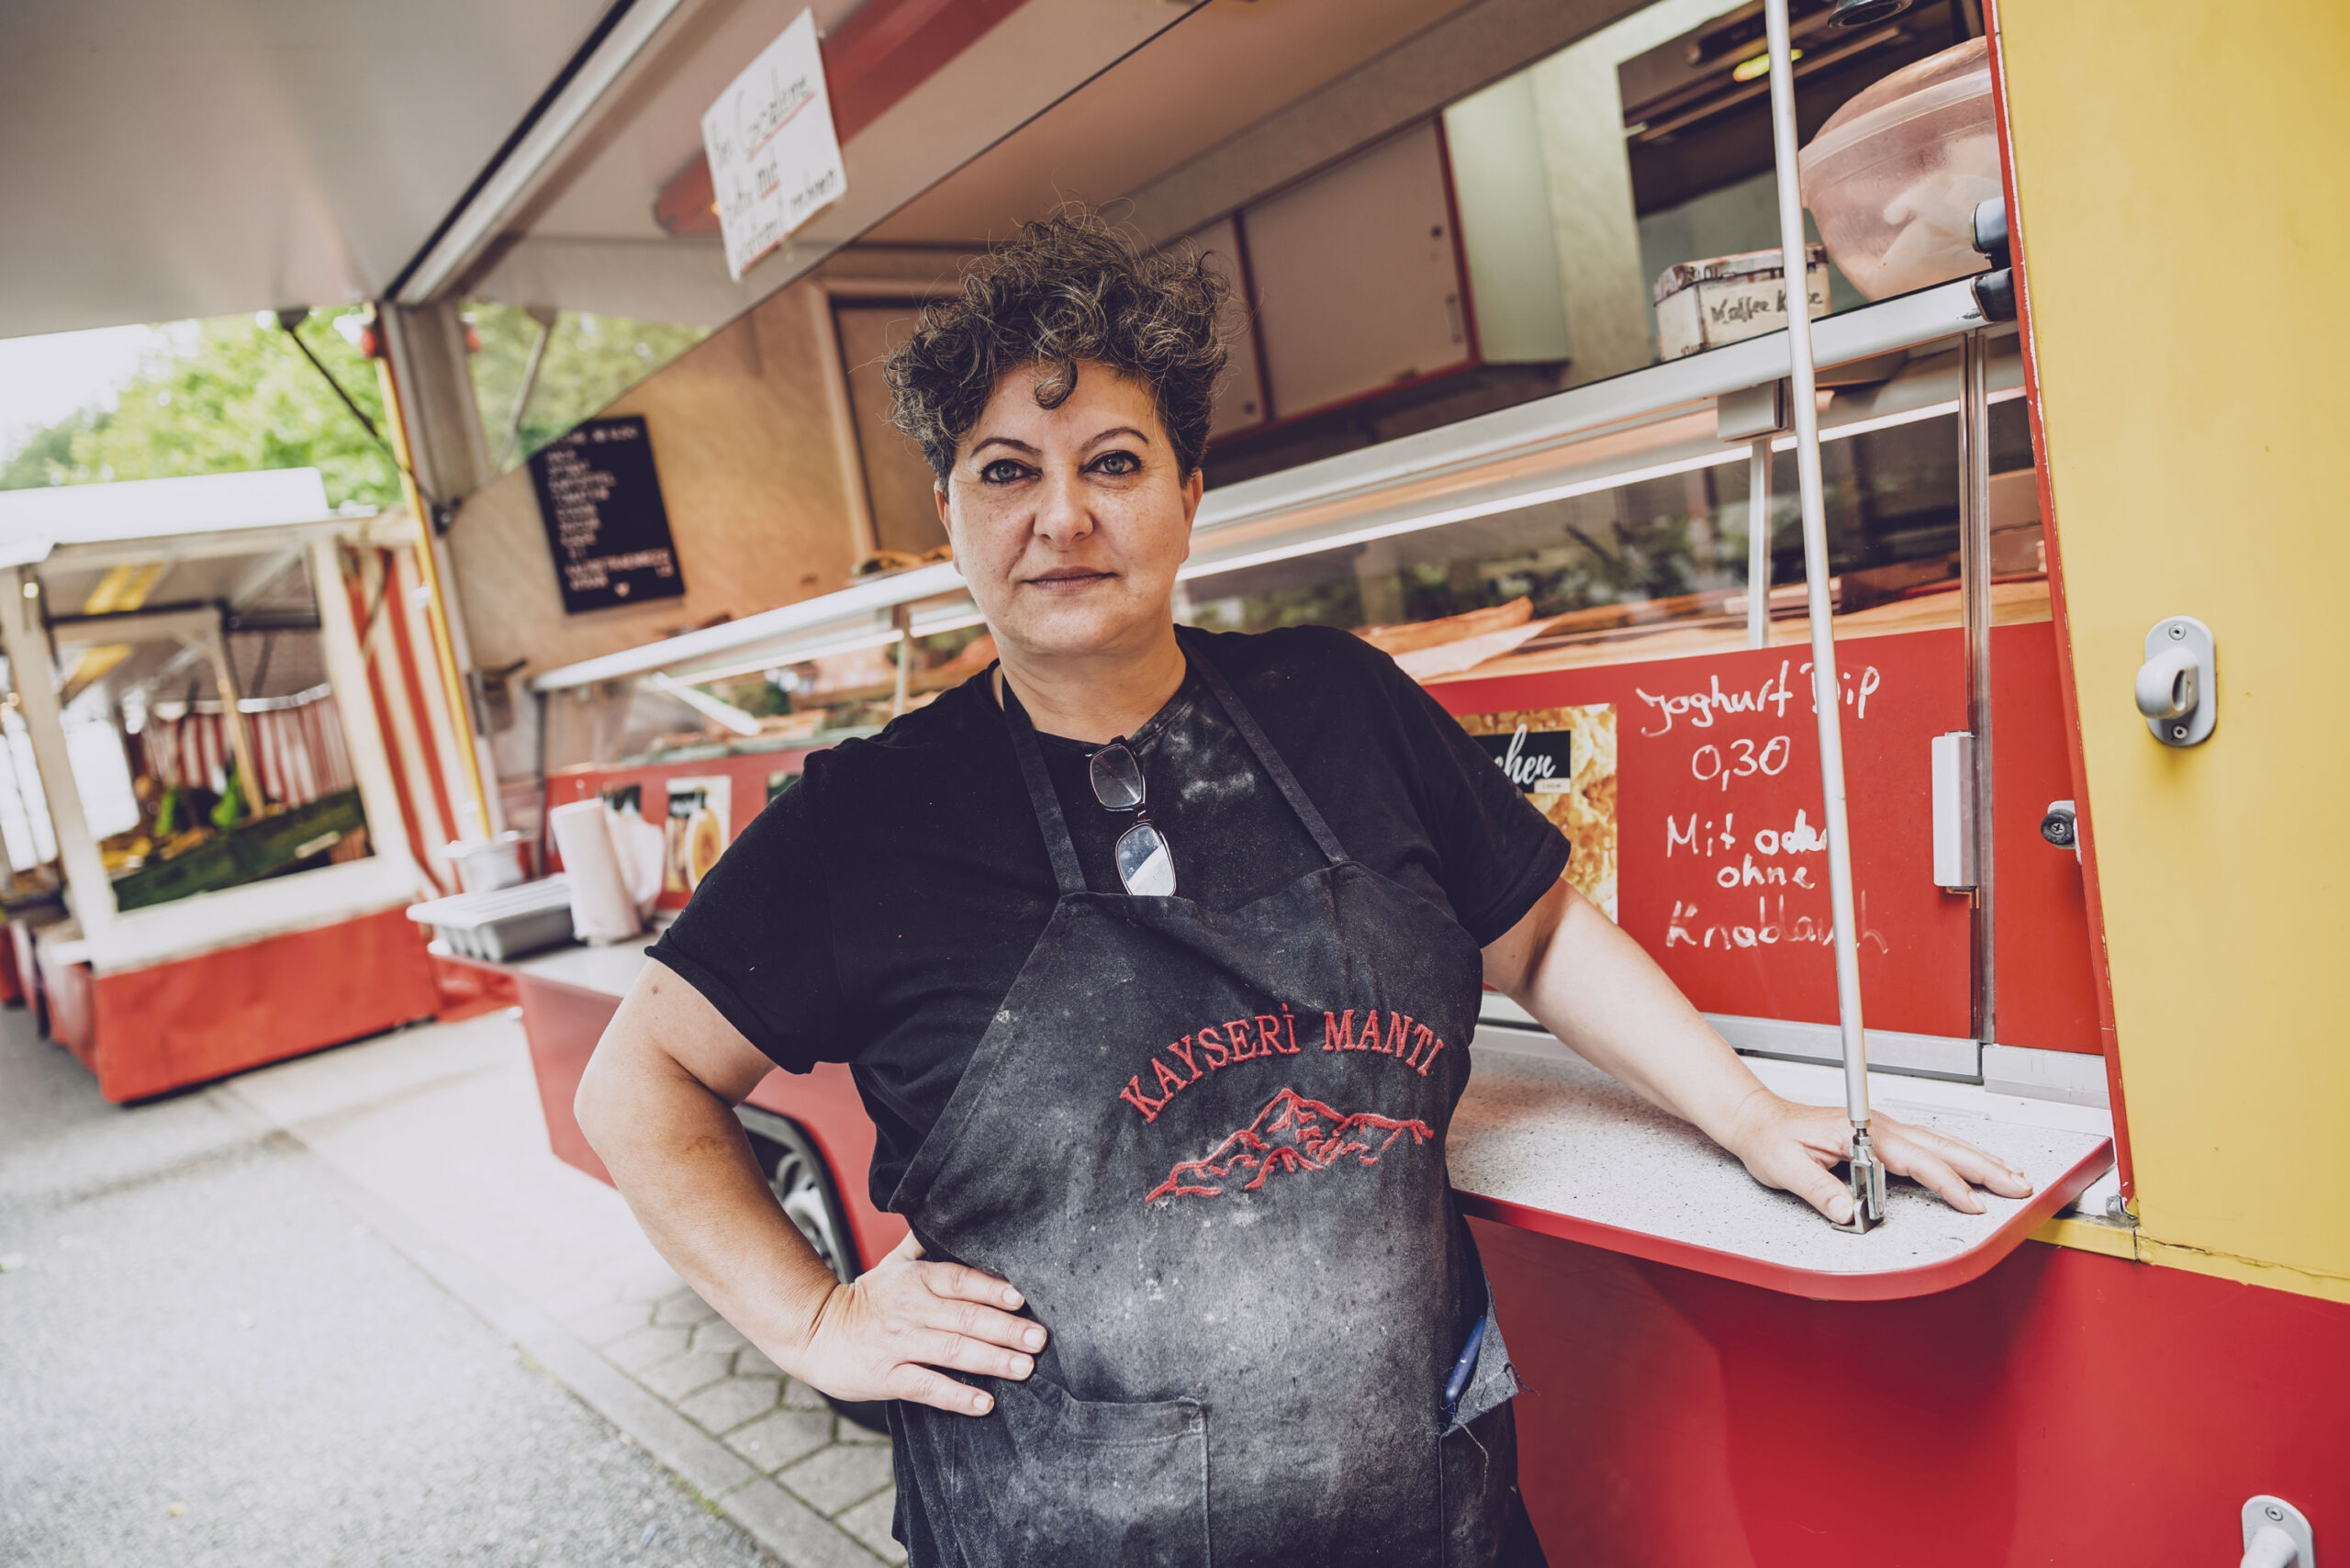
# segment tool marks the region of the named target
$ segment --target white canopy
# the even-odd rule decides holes
[[[1474,85],[1494,71],[1636,2],[1577,0],[1513,50],[1501,12],[1545,12],[1556,0],[1035,0],[963,6],[997,14],[985,34],[940,62],[909,41],[948,8],[928,0],[87,0],[11,9],[0,43],[0,338],[385,297],[410,306],[455,296],[717,326],[856,236],[919,252],[979,245],[1067,196],[1102,202],[1131,195],[1143,229],[1171,236]],[[912,78],[845,140],[849,193],[739,283],[730,281],[714,235],[665,232],[654,204],[700,160],[699,117],[731,79],[804,7],[827,37],[868,23],[840,68],[862,82]],[[1337,95],[1296,125],[1274,122],[1286,107],[1327,88]],[[1228,141],[1258,124],[1280,155]]]
[[[59,545],[151,539],[274,524],[313,521],[331,515],[319,470],[312,467],[0,491],[0,565],[37,565]]]
[[[609,0],[310,0],[290,6],[264,0],[77,0],[77,4],[10,6],[0,61],[0,337],[350,301],[380,295],[421,249],[604,15]]]

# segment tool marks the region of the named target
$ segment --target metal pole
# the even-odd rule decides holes
[[[1868,1090],[1841,727],[1841,689],[1835,660],[1806,252],[1799,179],[1787,0],[1765,0],[1770,90],[1800,506],[1831,902],[1834,955],[1848,1109],[1853,1133],[1849,1178],[1855,1209],[1846,1229],[1866,1232],[1884,1216],[1884,1169],[1870,1146]]]
[[[540,326],[527,360],[509,415],[507,434],[492,469],[503,473],[519,447],[521,425],[535,389],[558,315],[552,307],[532,307],[525,313]]]
[[[1968,727],[1973,735],[1975,820],[1967,829],[1975,837],[1975,882],[1973,907],[1974,981],[1973,1026],[1979,1046],[1995,1045],[1997,990],[1994,940],[1995,870],[1991,825],[1994,819],[1990,674],[1992,618],[1986,367],[1987,345],[1979,330],[1962,339],[1962,395],[1959,420],[1959,450],[1962,511],[1962,588],[1969,681]]]
[[[241,707],[241,692],[218,617],[200,641],[201,652],[212,666],[216,693],[223,705],[224,723],[248,815],[259,816],[266,803],[245,714]]]
[[[432,638],[460,776],[474,812],[469,824],[461,808],[455,828],[464,836],[469,828],[485,839],[493,830],[494,816],[481,766],[447,593],[438,555],[435,508],[420,489],[415,474],[416,444],[411,439],[410,420],[403,399],[409,390],[403,385],[406,335],[417,328],[386,307],[378,307],[377,321],[386,333],[386,351],[377,362],[390,437],[401,472],[404,498],[417,523],[416,554],[420,581],[426,592],[425,618]],[[449,483],[443,475],[432,476],[437,492]],[[416,715],[430,737],[429,714]]]
[[[901,716],[906,711],[909,693],[910,663],[912,655],[911,605],[900,604],[892,609],[892,622],[897,633],[894,689],[891,711],[892,717]]]
[[[1750,451],[1749,473],[1748,566],[1747,571],[1748,646],[1761,649],[1768,644],[1769,604],[1772,573],[1772,548],[1771,472],[1773,436],[1768,433],[1755,440]]]

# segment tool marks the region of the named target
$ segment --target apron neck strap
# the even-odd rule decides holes
[[[1065,896],[1088,891],[1088,886],[1055,789],[1035,736],[1033,724],[1006,676],[1001,682],[1003,714],[1061,893]],[[991,689],[999,678],[997,664],[990,666],[986,677]]]
[[[1336,866],[1348,859],[1338,839],[1237,694],[1182,627],[1176,628],[1191,670],[1196,671],[1327,860]],[[1066,896],[1089,890],[1059,801],[1029,718],[1007,678],[1002,679],[1002,705],[1015,752],[1061,892]],[[998,678],[998,666],[991,665],[986,678],[992,690]]]
[[[1192,636],[1186,637],[1187,628],[1178,627],[1178,639],[1184,646],[1190,663],[1222,706],[1260,764],[1312,836],[1318,849],[1334,866],[1348,859],[1337,838],[1253,716]]]

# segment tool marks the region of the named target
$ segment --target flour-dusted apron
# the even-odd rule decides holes
[[[901,1528],[917,1568],[1051,1568],[1062,1564],[1483,1564],[1494,1561],[1515,1501],[1515,1433],[1506,1401],[1517,1389],[1446,1172],[1446,1128],[1467,1079],[1482,973],[1479,947],[1447,913],[1350,859],[1243,704],[1193,642],[1190,660],[1329,864],[1240,910],[1214,913],[1183,899],[1089,891],[1030,721],[1006,689],[1005,713],[1061,891],[1055,912],[891,1201],[934,1257],[958,1260],[1013,1281],[1052,1337],[1030,1380],[976,1379],[997,1401],[985,1418],[895,1404]],[[1487,1317],[1476,1373],[1448,1424],[1445,1385],[1479,1311]],[[1172,847],[1179,866],[1228,851],[1194,830]]]

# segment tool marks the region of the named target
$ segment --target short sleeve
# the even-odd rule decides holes
[[[824,757],[811,756],[801,782],[769,803],[708,871],[688,904],[649,954],[688,982],[763,1053],[787,1070],[804,1073],[819,1062],[847,1059],[842,1002],[834,947],[834,925],[819,824]]]
[[[1423,822],[1441,862],[1441,878],[1457,918],[1481,947],[1512,929],[1563,874],[1572,853],[1569,843],[1436,700],[1382,653],[1371,651],[1399,719],[1411,756]]]

